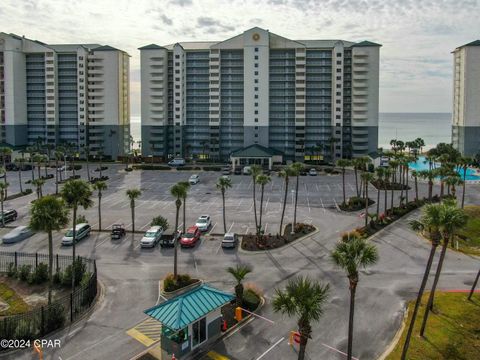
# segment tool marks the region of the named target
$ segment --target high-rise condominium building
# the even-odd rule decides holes
[[[465,155],[475,155],[480,152],[480,40],[475,41],[459,47],[453,51],[454,57],[453,119],[452,136],[452,141],[455,148]]]
[[[87,146],[92,154],[102,152],[107,156],[114,158],[125,153],[129,143],[129,55],[123,51],[107,46],[92,44],[51,45],[12,34],[0,33],[0,138],[2,142],[15,146],[30,145],[39,142],[52,145],[67,143],[77,146],[78,150]]]
[[[291,40],[256,27],[234,37],[220,42],[183,42],[165,46],[151,44],[141,48],[141,94],[142,148],[143,154],[165,157],[203,155],[218,159],[226,159],[232,151],[255,144],[281,151],[287,160],[303,160],[305,156],[323,154],[330,159],[332,149],[335,158],[365,155],[377,150],[378,134],[379,51],[380,45],[366,41],[358,43],[339,40]]]

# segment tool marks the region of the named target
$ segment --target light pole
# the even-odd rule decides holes
[[[291,231],[291,235],[293,235],[295,234],[294,227],[294,223],[293,223],[295,208],[294,201],[295,190],[292,189],[291,191],[292,199],[292,208],[293,212],[292,214]]]

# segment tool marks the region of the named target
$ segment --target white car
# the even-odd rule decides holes
[[[311,168],[308,173],[310,176],[317,176],[317,172],[316,169],[312,168]]]
[[[201,215],[197,220],[195,226],[196,226],[200,229],[199,230],[203,232],[208,230],[210,228],[211,224],[211,219],[209,215]]]
[[[75,241],[77,242],[82,239],[89,236],[90,235],[91,227],[88,223],[81,223],[76,225],[75,230],[76,228],[75,235]],[[61,244],[64,245],[72,245],[73,243],[73,228],[70,228],[62,239]]]
[[[5,235],[3,236],[2,240],[4,244],[9,244],[18,242],[23,240],[33,235],[34,233],[29,227],[25,226],[18,226]]]
[[[190,176],[189,181],[190,184],[193,185],[197,184],[200,181],[199,176],[200,175],[194,174]]]
[[[142,238],[140,244],[142,248],[145,247],[154,247],[160,240],[163,234],[164,229],[160,226],[153,226],[148,230]]]
[[[221,246],[224,248],[235,248],[238,242],[238,237],[236,233],[226,233],[222,241]]]

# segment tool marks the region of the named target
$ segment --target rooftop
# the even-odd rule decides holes
[[[232,152],[231,156],[236,157],[247,157],[251,158],[256,157],[269,157],[277,155],[282,155],[284,154],[280,151],[272,148],[268,148],[258,144],[254,144],[247,147]]]

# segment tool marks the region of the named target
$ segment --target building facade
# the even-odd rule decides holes
[[[452,136],[452,140],[454,147],[464,155],[477,155],[480,151],[480,39],[459,47],[453,51],[454,59],[454,76],[453,99]]]
[[[303,160],[321,154],[328,159],[362,156],[377,150],[378,132],[379,45],[366,41],[358,43],[338,40],[291,40],[256,27],[223,42],[186,42],[163,46],[153,44],[141,47],[141,96],[142,152],[145,157],[151,155],[166,158],[175,156],[226,159],[232,151],[255,144],[281,151],[287,160]]]
[[[51,45],[12,34],[0,33],[0,141],[13,146],[31,145],[39,142],[53,146],[67,143],[76,146],[79,151],[87,146],[92,154],[103,152],[105,156],[114,158],[128,151],[130,134],[129,69],[129,54],[112,47],[92,44]]]

